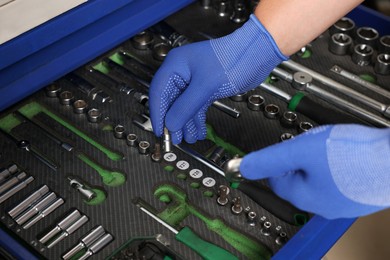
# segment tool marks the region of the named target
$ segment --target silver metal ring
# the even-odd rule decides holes
[[[280,110],[279,106],[278,106],[274,104],[267,104],[264,109],[264,113],[265,117],[269,118],[270,119],[277,119],[279,116]]]
[[[138,142],[137,144],[138,139],[137,135],[131,133],[127,135],[126,140],[127,145],[133,147],[137,146]]]
[[[261,95],[253,95],[249,96],[247,105],[250,110],[255,111],[259,111],[263,109],[264,108],[265,100]]]
[[[81,100],[76,100],[73,104],[73,112],[77,114],[81,114],[85,113],[86,110],[88,106],[85,100],[79,99]]]
[[[93,123],[97,123],[101,121],[102,114],[101,113],[99,109],[95,108],[90,108],[92,109],[88,110],[87,114],[87,118],[89,122]]]

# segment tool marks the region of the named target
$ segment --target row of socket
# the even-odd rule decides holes
[[[231,200],[231,203],[229,203],[229,199],[228,197],[230,193],[230,188],[224,185],[220,185],[218,189],[218,194],[217,201],[218,205],[223,206],[231,205],[231,212],[235,215],[241,215],[245,213],[248,225],[252,227],[260,226],[260,233],[265,236],[275,236],[275,243],[280,246],[284,245],[287,241],[287,234],[281,230],[281,226],[277,226],[273,231],[271,222],[267,221],[265,216],[262,216],[259,220],[257,214],[248,207],[244,208],[241,202],[241,197],[236,197]]]

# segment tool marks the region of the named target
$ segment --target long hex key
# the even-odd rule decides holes
[[[289,60],[282,63],[281,65],[295,71],[305,72],[323,84],[348,96],[364,104],[378,112],[384,115],[385,117],[390,118],[390,106],[382,103],[378,101],[364,95],[336,81],[323,75],[304,66],[291,60]]]

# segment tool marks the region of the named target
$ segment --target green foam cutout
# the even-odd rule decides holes
[[[108,67],[109,66],[105,66],[104,62],[101,62],[92,67],[94,68],[94,69],[99,71],[104,74],[108,74],[110,71]]]
[[[214,193],[211,191],[204,191],[203,194],[205,197],[213,197]]]
[[[187,175],[183,173],[179,173],[179,175],[178,173],[176,177],[179,179],[184,180],[187,178]]]
[[[84,200],[84,203],[88,205],[93,206],[98,205],[102,203],[106,200],[106,196],[105,192],[99,189],[93,188],[92,190],[96,193],[96,197],[92,199],[89,201]]]
[[[196,182],[192,182],[190,185],[191,188],[198,189],[200,186],[200,184]]]
[[[169,196],[167,195],[163,195],[159,197],[159,200],[165,203],[167,203],[171,202],[171,200]]]
[[[112,172],[111,175],[113,177],[109,182],[105,182],[105,184],[112,187],[116,187],[121,185],[125,183],[126,179],[125,175],[119,172]]]
[[[164,167],[164,170],[169,172],[173,172],[174,168],[173,166],[169,165],[168,165]]]
[[[124,63],[123,59],[119,53],[116,53],[114,54],[108,58],[120,65],[123,65]]]
[[[362,74],[358,76],[360,77],[360,78],[364,80],[372,83],[376,83],[376,79],[375,76],[368,74]]]
[[[0,119],[0,127],[6,132],[10,133],[12,129],[22,123],[21,122],[21,121],[14,116],[13,114],[10,114]]]

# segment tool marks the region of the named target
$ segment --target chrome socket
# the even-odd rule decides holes
[[[283,142],[294,138],[295,136],[293,134],[289,133],[284,133],[280,136],[280,140]]]
[[[374,51],[372,47],[368,45],[364,44],[359,44],[355,46],[354,49],[352,56],[352,61],[356,64],[360,66],[366,66],[370,64]]]
[[[381,53],[390,54],[390,35],[383,35],[379,40],[379,44],[378,49],[380,54]]]
[[[388,75],[390,74],[390,54],[380,53],[382,54],[378,54],[376,58],[376,62],[374,68],[374,69],[377,74]]]
[[[263,234],[265,236],[270,236],[271,234],[271,226],[272,226],[271,222],[267,221],[266,220],[263,224],[261,229],[260,230],[261,234]]]
[[[70,106],[74,99],[74,96],[72,92],[68,91],[64,91],[60,93],[59,96],[60,103],[63,105]]]
[[[249,211],[247,214],[247,221],[250,227],[251,226],[256,226],[256,224],[257,214],[253,211]]]
[[[53,83],[51,84],[45,88],[45,92],[46,96],[50,97],[51,98],[57,98],[59,95],[60,90],[61,92],[61,88],[57,83]]]
[[[265,101],[265,99],[260,95],[253,95],[249,96],[247,105],[250,110],[255,111],[260,111],[264,109]]]
[[[238,215],[242,213],[243,212],[243,208],[241,204],[241,199],[240,197],[236,197],[234,200],[233,205],[231,208],[232,213],[236,215]]]
[[[137,135],[131,133],[127,135],[126,140],[127,145],[133,147],[138,146],[138,139]]]
[[[218,196],[217,201],[218,205],[223,206],[227,205],[229,201],[228,196],[228,195],[230,192],[230,188],[228,186],[222,185],[220,185],[218,191]]]
[[[356,37],[355,42],[358,44],[363,44],[368,45],[374,48],[376,47],[379,36],[379,35],[378,31],[373,28],[369,27],[360,27],[362,28],[358,28],[356,32]]]
[[[169,44],[165,43],[158,43],[153,46],[152,53],[153,58],[158,61],[163,61],[168,54],[168,53],[171,49],[172,48]]]
[[[121,125],[116,125],[114,128],[114,137],[118,139],[124,139],[126,135],[125,134],[125,127]]]
[[[280,110],[279,106],[278,106],[274,104],[267,104],[264,109],[264,113],[265,117],[269,118],[270,119],[276,119],[278,118],[280,114]]]
[[[248,93],[246,92],[242,93],[241,93],[234,96],[228,97],[233,101],[238,102],[242,102],[247,100]]]
[[[131,43],[134,48],[140,50],[146,50],[150,48],[154,40],[152,33],[148,31],[144,31],[136,35],[131,39]]]
[[[102,114],[99,109],[95,108],[90,108],[92,109],[88,110],[87,114],[87,118],[89,122],[94,123],[98,123],[100,122],[102,118]]]
[[[330,38],[328,46],[329,51],[337,55],[345,55],[349,53],[352,47],[352,43],[353,43],[352,39],[349,35],[340,33],[336,33],[338,34],[333,34]]]
[[[294,128],[296,125],[297,119],[298,117],[296,113],[292,111],[285,111],[282,116],[280,120],[282,126],[286,128]]]
[[[138,149],[139,153],[143,155],[147,155],[149,152],[150,147],[150,143],[146,141],[140,141],[138,145]]]
[[[331,36],[332,35],[338,33],[346,34],[350,36],[352,36],[354,35],[355,27],[355,22],[351,19],[347,17],[344,17],[340,19],[329,28],[329,32]]]
[[[280,232],[276,238],[275,241],[276,244],[282,246],[287,242],[287,234],[284,232]]]
[[[86,101],[79,99],[81,100],[76,100],[73,104],[73,112],[77,114],[81,114],[85,113],[88,106]]]
[[[298,126],[298,132],[301,133],[306,132],[312,129],[313,128],[314,128],[313,124],[309,122],[300,122]]]

